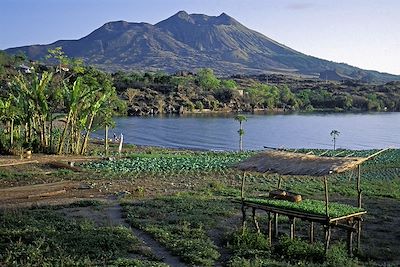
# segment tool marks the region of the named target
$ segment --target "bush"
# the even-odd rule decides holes
[[[271,256],[271,250],[269,245],[268,238],[264,235],[252,232],[249,232],[247,229],[244,233],[240,230],[231,234],[227,241],[227,247],[232,250],[235,256],[242,257],[247,259],[268,258]]]
[[[347,251],[346,247],[344,243],[340,243],[332,246],[328,251],[326,257],[326,266],[330,267],[343,266],[350,267],[354,266],[358,266],[356,260],[349,257]]]
[[[200,101],[196,101],[195,104],[195,108],[201,111],[204,109],[204,106],[202,102]]]
[[[283,236],[279,241],[279,242],[273,249],[274,254],[281,258],[285,259],[292,262],[296,262],[300,261],[311,262],[323,263],[325,258],[324,251],[324,247],[322,243],[317,243],[311,244],[305,241],[296,238],[292,240],[287,236]]]

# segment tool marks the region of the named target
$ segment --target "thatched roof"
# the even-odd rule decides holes
[[[286,175],[299,175],[322,176],[328,175],[330,174],[343,172],[354,168],[369,158],[353,157],[326,157],[289,152],[279,151],[266,151],[249,158],[238,163],[235,167],[244,171],[255,171],[263,173],[268,172]]]

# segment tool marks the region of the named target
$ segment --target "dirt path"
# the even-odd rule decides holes
[[[0,156],[0,167],[5,167],[13,165],[30,164],[44,164],[52,162],[80,162],[98,160],[102,158],[95,156],[90,156],[68,155],[51,155],[37,154],[29,158],[22,158],[19,156]]]
[[[216,262],[215,266],[220,267],[224,266],[231,256],[231,254],[226,246],[225,241],[226,243],[225,237],[226,233],[231,232],[239,226],[241,221],[241,217],[240,213],[235,215],[224,219],[219,222],[218,225],[207,233],[208,235],[217,247],[219,252],[221,256]]]
[[[113,201],[111,206],[105,208],[105,212],[110,223],[115,226],[117,225],[121,225],[128,228],[132,230],[133,234],[138,238],[146,245],[150,248],[153,254],[167,264],[174,267],[186,267],[187,265],[182,262],[179,257],[172,255],[166,248],[159,244],[159,242],[153,239],[150,235],[139,229],[130,227],[129,223],[126,223],[122,215],[122,209],[118,202]]]

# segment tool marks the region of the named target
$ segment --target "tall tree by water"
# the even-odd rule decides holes
[[[337,138],[340,134],[340,132],[336,130],[332,130],[330,134],[333,138],[333,150],[336,150],[336,140]]]
[[[244,133],[243,124],[244,121],[247,121],[247,117],[243,115],[237,115],[235,118],[235,120],[239,122],[239,128],[238,132],[239,136],[239,150],[242,151],[243,151],[243,137]]]

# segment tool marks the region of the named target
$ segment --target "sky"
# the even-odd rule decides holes
[[[357,67],[400,75],[400,1],[396,0],[274,0],[0,0],[0,49],[33,44],[46,44],[62,39],[78,39],[85,36],[108,21],[124,20],[131,22],[146,22],[154,24],[171,16],[181,10],[191,13],[199,13],[216,16],[224,12],[233,17],[244,25],[302,53],[337,62],[343,62]]]

